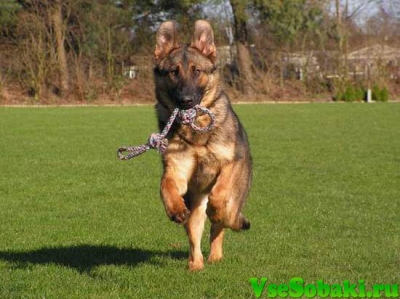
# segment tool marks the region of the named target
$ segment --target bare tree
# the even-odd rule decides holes
[[[355,17],[356,17],[372,3],[376,3],[380,0],[354,0],[350,2],[347,0],[334,0],[336,17],[337,38],[338,42],[338,68],[339,72],[346,80],[348,72],[347,58],[349,47],[349,35],[350,37],[349,25],[353,22]]]
[[[232,8],[234,20],[234,33],[237,50],[237,60],[240,77],[240,88],[243,94],[248,95],[254,95],[254,89],[253,84],[254,80],[252,66],[253,66],[252,61],[248,47],[247,17],[246,10],[247,5],[246,1],[236,0],[229,0]]]
[[[58,70],[59,74],[59,85],[60,95],[67,96],[69,92],[69,76],[67,60],[66,52],[65,47],[65,31],[63,19],[63,7],[62,0],[56,0],[51,8],[51,16],[54,33],[56,41]]]

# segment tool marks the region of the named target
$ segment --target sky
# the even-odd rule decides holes
[[[368,18],[378,12],[381,7],[389,14],[395,14],[400,15],[400,0],[349,0],[349,11],[351,12],[361,6],[359,5],[364,5],[362,10],[355,17],[356,22],[361,25],[365,23]],[[341,0],[343,7],[346,1],[347,0]]]
[[[375,1],[367,0],[348,0],[349,6],[349,11],[352,12],[358,8],[362,6],[363,8],[355,17],[356,21],[362,24],[364,20],[378,11],[380,3],[387,3],[387,6],[396,2],[400,5],[400,0],[373,0]],[[208,13],[212,13],[226,17],[230,18],[232,12],[230,7],[229,0],[224,0],[225,3],[221,5],[222,1],[208,0],[204,8]],[[332,0],[332,12],[335,9],[334,0]],[[343,8],[345,6],[346,0],[341,0]]]

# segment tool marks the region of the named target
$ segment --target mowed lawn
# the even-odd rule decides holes
[[[250,231],[239,233],[227,232],[225,242],[225,258],[220,264],[206,265],[204,272],[191,273],[187,269],[188,244],[183,228],[168,220],[159,197],[160,158],[155,150],[123,163],[116,158],[116,149],[122,145],[136,145],[145,142],[150,133],[157,131],[155,115],[152,107],[22,108],[0,108],[0,298],[255,298],[248,278],[267,277],[269,283],[288,283],[292,277],[301,277],[309,284],[321,279],[328,283],[356,282],[362,278],[368,287],[376,283],[400,283],[400,104],[387,104],[312,104],[290,105],[242,105],[234,107],[248,132],[254,163],[254,184],[244,212],[252,224]],[[207,226],[203,241],[203,251],[206,257],[209,251]]]

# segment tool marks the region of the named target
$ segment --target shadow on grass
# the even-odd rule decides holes
[[[21,252],[5,251],[0,251],[0,260],[14,263],[17,268],[24,268],[33,264],[53,264],[76,269],[81,273],[90,273],[93,268],[104,265],[122,265],[134,267],[142,263],[161,265],[164,258],[179,260],[186,259],[189,253],[182,251],[160,252],[135,248],[120,248],[112,246],[92,245],[78,245],[80,246],[56,247],[43,248],[37,250]]]

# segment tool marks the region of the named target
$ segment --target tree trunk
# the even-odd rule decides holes
[[[61,96],[68,96],[69,90],[69,76],[66,52],[64,44],[65,40],[65,32],[63,24],[62,11],[62,0],[56,0],[54,6],[52,10],[52,18],[53,28],[56,40],[57,59],[59,76],[59,87]]]
[[[240,79],[240,89],[244,95],[253,95],[254,93],[253,81],[254,79],[252,65],[252,60],[248,49],[242,42],[236,42],[237,52],[237,56],[238,64]]]
[[[304,58],[305,56],[306,58],[303,65],[303,61],[301,64],[301,68],[300,69],[302,73],[300,75],[300,80],[304,82],[305,89],[307,92],[308,78],[308,68],[310,57],[312,60],[312,56],[309,55],[306,50],[306,41],[308,36],[308,32],[306,32],[303,37],[301,49],[301,52]]]
[[[342,18],[342,14],[340,4],[340,0],[335,0],[336,11],[337,25],[336,23],[337,29],[338,49],[338,68],[339,76],[343,76],[344,74],[343,54],[344,38],[344,34]]]
[[[247,40],[246,13],[245,9],[246,7],[246,1],[236,0],[232,0],[230,1],[233,13],[234,21],[234,33],[236,42],[237,52],[237,60],[240,79],[239,85],[241,90],[244,95],[254,95],[254,89],[253,84],[254,80],[253,71],[253,65],[250,53],[248,47]]]
[[[344,71],[344,79],[347,80],[348,78],[348,44],[349,34],[348,27],[349,7],[348,0],[346,0],[345,7],[345,14],[344,18],[345,22],[344,24],[343,41],[344,63],[343,61],[344,67],[343,65]]]

